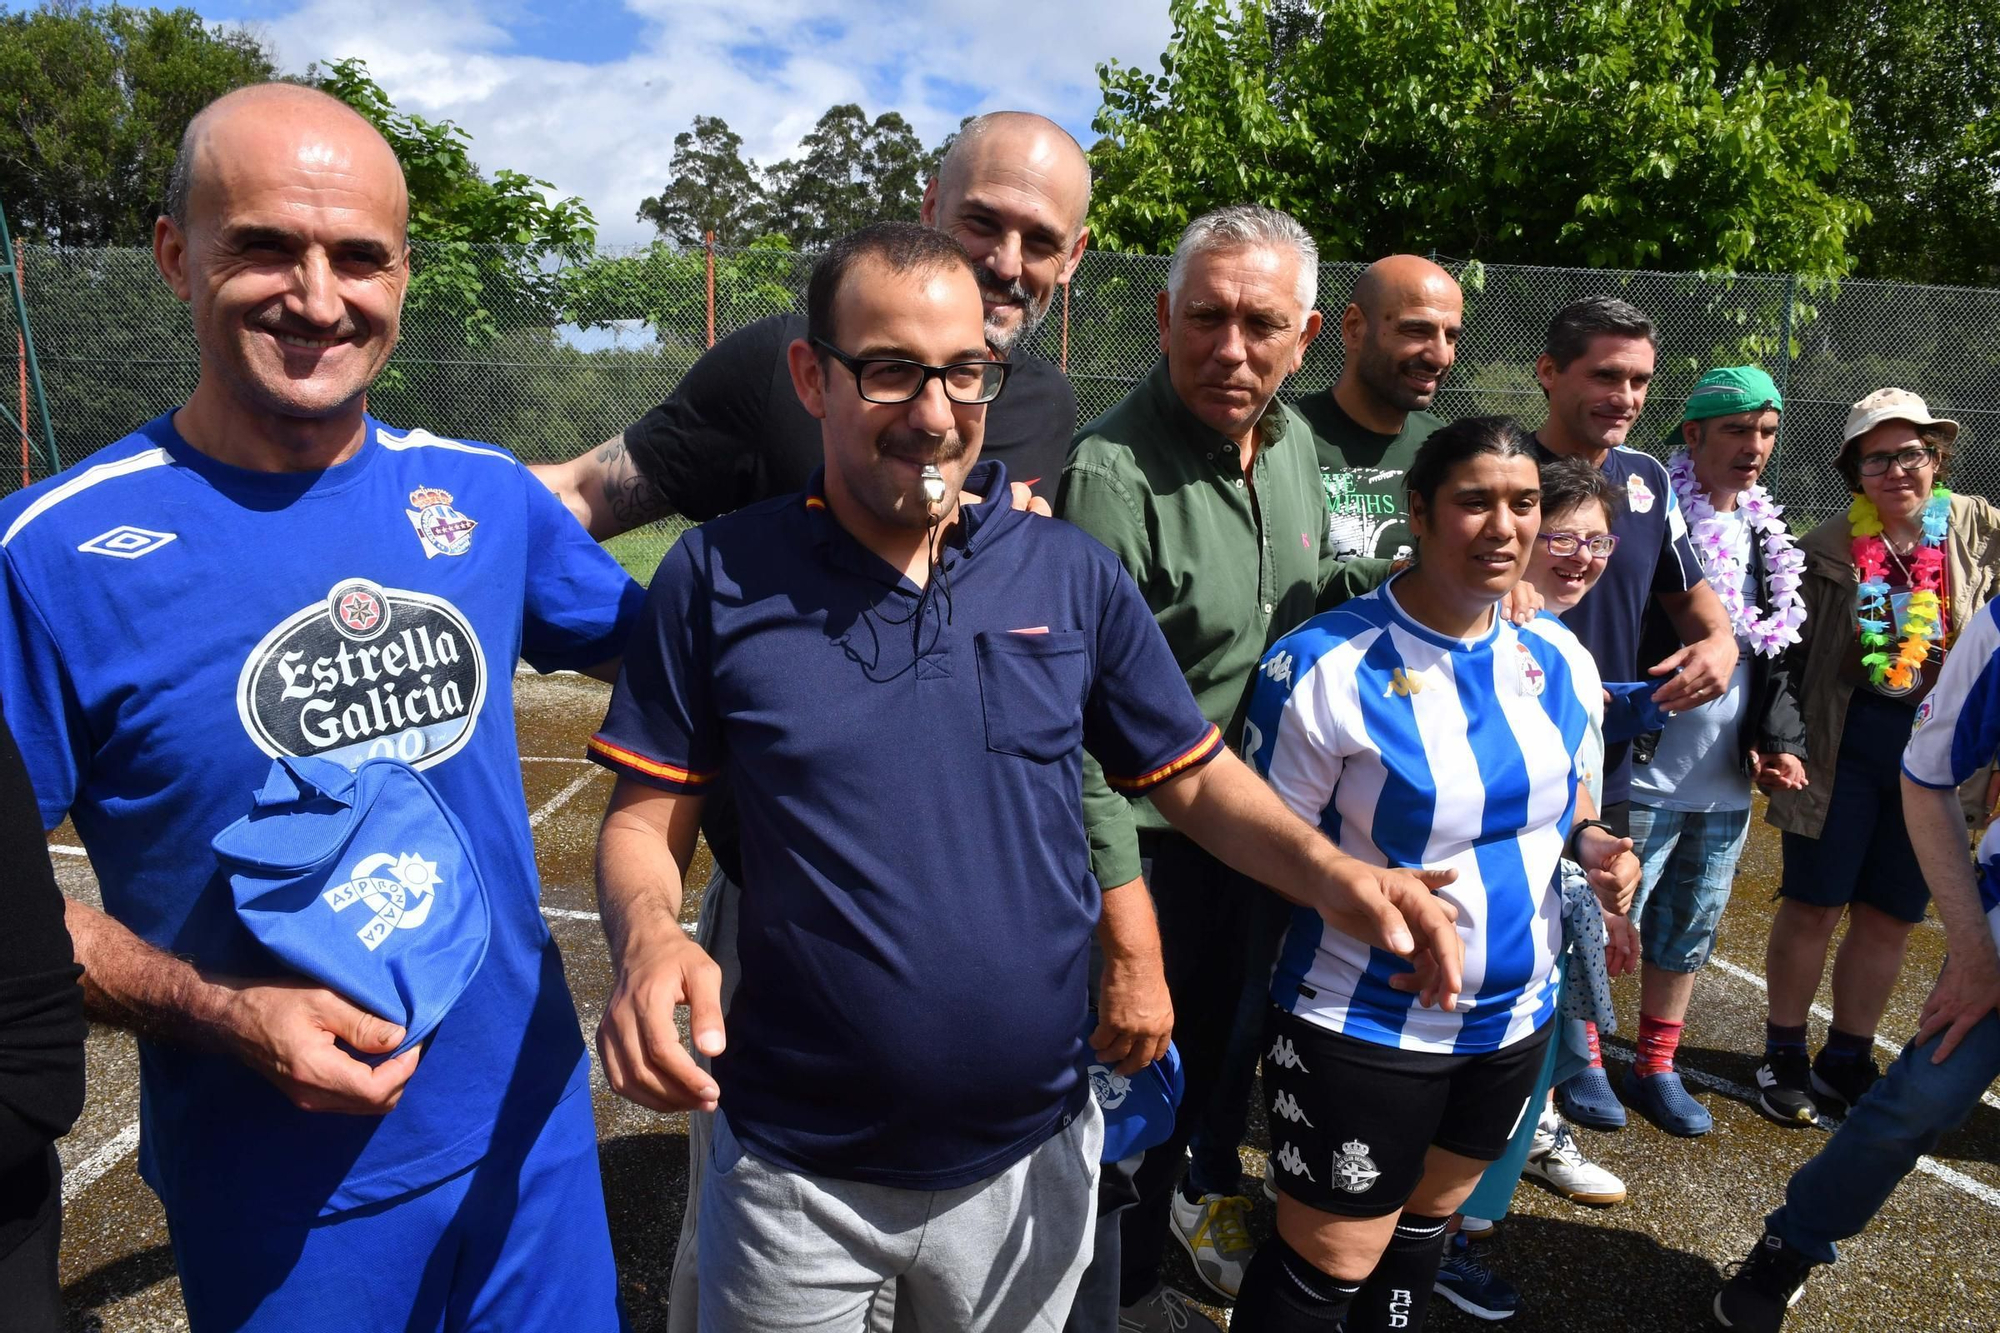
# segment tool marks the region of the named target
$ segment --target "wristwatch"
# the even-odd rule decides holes
[[[1612,826],[1602,820],[1594,819],[1585,819],[1574,824],[1564,848],[1564,856],[1569,860],[1581,862],[1578,853],[1580,836],[1586,830],[1592,828],[1601,829],[1614,838],[1620,836]]]

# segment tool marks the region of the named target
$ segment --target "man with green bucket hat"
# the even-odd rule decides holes
[[[1712,1117],[1686,1090],[1674,1068],[1674,1053],[1685,1024],[1695,973],[1708,959],[1747,833],[1753,785],[1791,789],[1804,785],[1804,727],[1783,655],[1806,616],[1800,588],[1805,557],[1794,546],[1778,505],[1758,483],[1776,441],[1783,396],[1769,375],[1756,365],[1710,369],[1690,393],[1667,470],[1704,575],[1728,612],[1740,651],[1735,671],[1721,695],[1671,715],[1664,730],[1642,738],[1635,746],[1630,829],[1644,870],[1634,914],[1643,939],[1642,988],[1636,1062],[1623,1082],[1622,1099],[1662,1130],[1688,1138],[1709,1132]],[[1653,660],[1677,649],[1680,641],[1668,619],[1654,607],[1643,629],[1641,660]]]

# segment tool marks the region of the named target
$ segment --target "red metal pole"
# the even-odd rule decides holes
[[[706,329],[707,345],[712,348],[716,342],[715,325],[715,233],[711,229],[704,234],[706,281]]]
[[[1070,314],[1069,304],[1070,296],[1070,284],[1066,281],[1062,286],[1062,319],[1059,369],[1066,374],[1067,368],[1067,353],[1069,338]]]

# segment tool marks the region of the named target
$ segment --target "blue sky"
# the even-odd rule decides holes
[[[194,0],[205,18],[249,26],[289,71],[344,56],[362,57],[399,107],[466,126],[481,165],[510,167],[546,179],[590,204],[606,243],[638,242],[652,234],[634,215],[638,202],[666,181],[672,139],[699,114],[721,115],[744,139],[747,154],[765,163],[787,155],[828,105],[855,100],[871,115],[897,109],[932,143],[969,114],[1006,107],[1047,113],[1086,142],[1098,101],[1095,66],[1109,57],[1154,70],[1170,31],[1165,0],[1013,0],[998,6],[886,0],[845,0],[809,11],[792,0],[734,0],[709,5],[666,0]]]

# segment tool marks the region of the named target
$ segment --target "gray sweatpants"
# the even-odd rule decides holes
[[[698,1256],[700,1202],[711,1154],[714,1114],[696,1110],[688,1112],[689,1173],[686,1201],[670,1284],[667,1333],[697,1333],[699,1322]],[[720,1001],[725,1019],[741,974],[737,946],[738,900],[742,891],[717,865],[706,885],[694,940],[716,963],[720,971]],[[867,1333],[890,1333],[895,1324],[895,1283],[882,1283],[872,1304],[866,1324]],[[708,1057],[691,1050],[695,1061],[705,1069],[711,1068]]]
[[[1103,1125],[1093,1098],[1059,1133],[996,1176],[958,1189],[929,1191],[859,1183],[787,1171],[747,1152],[730,1131],[726,1112],[717,1116],[700,1209],[701,1333],[859,1333],[876,1292],[892,1278],[898,1284],[897,1327],[924,1333],[1054,1333],[1062,1328],[1092,1249]]]

